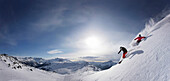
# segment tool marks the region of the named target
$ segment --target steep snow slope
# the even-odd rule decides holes
[[[5,55],[0,55],[0,81],[62,81],[64,80],[64,76],[63,75],[55,74],[57,73],[48,72],[40,70],[30,67],[24,65],[20,63],[19,62],[18,60],[13,57]],[[17,66],[21,66],[21,68],[17,68]]]
[[[169,15],[157,23],[153,25],[152,26],[152,27],[148,29],[148,28],[145,29],[141,32],[142,34],[147,32],[147,34],[144,34],[148,36],[146,40],[141,42],[138,47],[128,48],[131,50],[129,54],[131,54],[128,58],[124,59],[122,63],[120,64],[118,64],[107,70],[95,73],[91,75],[87,76],[82,79],[84,81],[170,81],[170,37],[170,15]]]

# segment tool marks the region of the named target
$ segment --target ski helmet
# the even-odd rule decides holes
[[[120,46],[120,50],[121,49],[124,47]]]

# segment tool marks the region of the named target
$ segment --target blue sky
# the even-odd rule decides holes
[[[0,3],[0,53],[6,53],[10,55],[19,56],[28,56],[48,58],[61,57],[69,58],[84,57],[95,57],[95,60],[112,59],[116,59],[120,56],[116,54],[119,49],[119,46],[124,45],[122,46],[127,46],[136,35],[139,32],[143,29],[145,24],[149,19],[149,18],[154,17],[160,13],[163,9],[168,8],[169,4],[168,0],[123,0],[49,0],[51,1],[43,0],[1,0]]]

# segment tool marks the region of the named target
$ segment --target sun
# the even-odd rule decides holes
[[[85,43],[87,47],[87,48],[91,48],[95,49],[101,47],[101,43],[102,43],[100,39],[99,38],[95,36],[90,36],[92,37],[88,37],[85,39]]]

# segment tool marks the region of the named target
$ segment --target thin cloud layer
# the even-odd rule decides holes
[[[46,53],[51,54],[57,54],[62,53],[64,52],[57,49],[54,50],[49,51]]]

